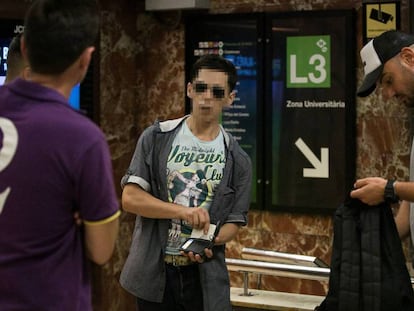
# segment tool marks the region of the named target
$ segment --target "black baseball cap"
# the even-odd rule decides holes
[[[360,54],[364,69],[364,79],[361,86],[357,89],[357,95],[361,97],[365,97],[371,94],[375,90],[377,81],[382,73],[384,64],[400,52],[402,48],[407,47],[414,44],[414,35],[409,34],[394,30],[384,32],[377,37],[371,40],[361,49]]]

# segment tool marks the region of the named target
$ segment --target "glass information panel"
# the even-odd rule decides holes
[[[355,79],[354,40],[351,34],[353,27],[352,11],[328,11],[273,15],[269,17],[267,27],[270,43],[267,50],[271,64],[271,98],[269,118],[267,122],[271,136],[271,151],[267,163],[272,163],[271,175],[267,176],[269,183],[266,193],[273,209],[288,208],[292,210],[337,208],[351,189],[354,174],[355,144],[354,132],[355,124]]]
[[[351,189],[355,173],[355,71],[355,10],[338,10],[334,11],[318,11],[214,15],[193,15],[186,20],[186,82],[189,82],[189,72],[192,64],[202,55],[211,53],[221,55],[232,61],[238,67],[239,81],[237,88],[237,98],[232,107],[222,114],[222,125],[234,135],[253,161],[252,207],[277,211],[316,212],[328,211],[337,208]],[[190,102],[187,98],[186,111],[191,112]]]
[[[258,72],[261,68],[259,53],[260,40],[258,40],[259,32],[258,19],[255,17],[219,15],[203,18],[199,16],[193,19],[188,19],[186,23],[186,82],[190,82],[189,77],[191,66],[200,56],[207,54],[218,54],[233,62],[237,69],[238,81],[236,88],[236,98],[231,107],[223,111],[221,121],[224,128],[235,137],[238,142],[251,158],[253,165],[252,206],[257,205],[257,191],[256,182],[261,177],[257,175],[261,170],[258,159],[261,155],[258,149],[260,138],[258,126],[260,109],[258,86]],[[191,111],[191,103],[187,100],[187,112]]]
[[[0,19],[0,86],[4,84],[4,81],[6,77],[7,67],[7,61],[8,49],[11,41],[16,34],[22,33],[24,28],[22,20],[12,19]]]

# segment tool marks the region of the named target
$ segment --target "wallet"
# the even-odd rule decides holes
[[[218,222],[215,229],[212,239],[194,238],[190,237],[184,242],[180,248],[180,251],[184,251],[185,253],[192,252],[195,254],[199,254],[202,258],[203,257],[205,256],[204,249],[206,248],[210,248],[208,249],[213,248],[215,239],[219,231],[220,227]]]

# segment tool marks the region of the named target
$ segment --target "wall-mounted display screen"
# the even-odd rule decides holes
[[[6,77],[7,67],[7,63],[6,63],[8,51],[8,47],[10,43],[11,39],[9,38],[0,38],[0,85],[3,85]]]
[[[258,159],[262,154],[257,152],[260,142],[258,133],[261,129],[257,127],[259,121],[258,116],[261,108],[258,102],[259,93],[257,85],[260,78],[257,73],[261,68],[261,59],[259,55],[258,40],[261,25],[257,19],[241,15],[232,15],[231,17],[219,16],[211,16],[206,20],[188,20],[186,32],[186,79],[189,83],[189,75],[192,64],[201,56],[207,54],[218,54],[233,62],[237,69],[238,81],[236,88],[236,98],[231,107],[223,111],[221,122],[224,128],[235,137],[238,142],[252,159],[254,180],[261,179],[257,174],[261,170]],[[252,203],[256,206],[258,196],[255,182],[252,191]],[[187,98],[187,113],[192,109]]]
[[[80,84],[77,84],[72,90],[69,99],[69,103],[74,109],[79,110],[80,110]]]
[[[22,33],[24,28],[23,24],[23,20],[17,19],[0,19],[0,85],[3,85],[6,76],[7,68],[7,61],[8,49],[12,38],[18,34]]]

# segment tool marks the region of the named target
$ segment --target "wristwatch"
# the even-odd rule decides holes
[[[395,194],[394,186],[395,180],[387,180],[387,182],[384,191],[384,201],[389,204],[397,203],[399,201],[399,197]]]

